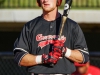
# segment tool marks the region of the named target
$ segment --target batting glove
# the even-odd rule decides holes
[[[59,58],[61,55],[59,52],[53,51],[48,54],[43,54],[42,57],[42,63],[47,64],[56,64],[59,59]]]
[[[64,48],[64,43],[63,42],[59,40],[55,40],[54,43],[53,47],[53,51],[56,51],[60,53],[62,57],[65,56],[66,50],[67,52],[67,48],[65,46]]]

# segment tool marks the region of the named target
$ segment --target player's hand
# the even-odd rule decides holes
[[[61,55],[59,52],[53,51],[48,54],[43,54],[42,57],[42,63],[47,64],[56,64],[59,59],[59,58]]]
[[[58,40],[54,40],[53,49],[53,51],[57,51],[58,52],[63,56],[64,56],[67,50],[68,49],[64,47],[64,43],[62,41]]]

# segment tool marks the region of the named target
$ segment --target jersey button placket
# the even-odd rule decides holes
[[[52,30],[53,26],[52,22],[51,21],[50,28],[50,32]]]
[[[51,24],[50,27],[51,30],[53,28]]]

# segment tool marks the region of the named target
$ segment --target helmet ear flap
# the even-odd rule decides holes
[[[41,7],[40,0],[37,0],[38,6]]]
[[[62,0],[57,0],[57,6],[60,6],[62,2]],[[41,7],[40,0],[37,0],[38,6]]]
[[[60,6],[62,2],[62,0],[57,0],[57,6]]]

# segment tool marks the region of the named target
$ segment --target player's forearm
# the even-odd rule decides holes
[[[71,55],[68,57],[67,58],[75,62],[82,63],[83,61],[83,57],[80,51],[76,50],[71,50]]]
[[[22,59],[20,63],[20,65],[25,66],[33,66],[39,64],[36,62],[36,58],[37,56],[29,54],[26,54]]]

